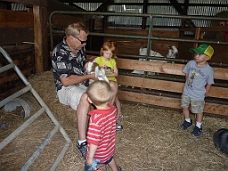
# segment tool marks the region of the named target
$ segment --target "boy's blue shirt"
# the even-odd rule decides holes
[[[214,72],[213,68],[208,65],[210,64],[208,64],[204,67],[198,67],[196,61],[194,60],[190,60],[185,66],[183,70],[184,73],[188,75],[188,77],[185,83],[183,93],[193,99],[198,100],[204,100],[206,91],[206,85],[209,84],[214,84]]]

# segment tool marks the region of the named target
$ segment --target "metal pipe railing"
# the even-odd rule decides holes
[[[207,17],[191,16],[187,16],[160,14],[148,14],[128,13],[120,13],[100,12],[83,12],[63,11],[55,11],[53,12],[52,12],[49,18],[50,28],[51,49],[53,49],[53,33],[64,33],[64,31],[62,30],[58,30],[52,29],[52,20],[54,15],[59,14],[69,14],[76,15],[97,16],[118,16],[139,17],[144,17],[148,18],[149,22],[148,35],[144,36],[128,35],[116,34],[102,33],[90,32],[90,35],[94,36],[113,37],[123,38],[138,39],[146,39],[147,41],[147,55],[143,56],[138,56],[136,57],[145,58],[146,60],[150,59],[148,58],[153,59],[153,57],[150,57],[150,50],[152,45],[152,41],[155,40],[179,42],[198,43],[206,43],[213,44],[228,45],[228,42],[214,41],[195,40],[190,39],[176,38],[168,38],[158,37],[152,36],[153,30],[154,30],[153,25],[153,19],[156,18],[166,18],[183,19],[204,20],[215,20],[219,21],[224,20],[224,18],[212,17]],[[228,65],[228,64],[216,63],[214,61],[213,65],[218,66],[223,66],[227,67]],[[173,59],[171,60],[173,61],[177,61],[179,60]],[[118,54],[118,56],[123,56],[122,54]],[[180,59],[179,61],[186,61]],[[169,59],[165,59],[163,60],[167,60]]]

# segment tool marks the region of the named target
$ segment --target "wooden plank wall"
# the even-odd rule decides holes
[[[34,18],[32,12],[22,12],[0,9],[0,33],[1,31],[0,38],[0,46],[7,52],[14,62],[20,69],[25,76],[28,76],[35,73],[35,63],[34,44],[33,46],[34,40]],[[6,72],[0,73],[0,99],[7,97],[11,91],[19,90],[18,88],[24,84],[17,80],[20,80],[18,76],[15,71],[11,69]],[[0,52],[0,68],[8,64],[9,64]]]
[[[34,20],[33,17],[33,13],[29,12],[20,12],[8,10],[0,10],[0,33],[1,31],[0,38],[0,46],[7,45],[19,45],[23,43],[24,42],[34,42],[34,31],[33,24]]]
[[[119,74],[118,78],[118,82],[120,86],[118,94],[119,98],[123,100],[154,105],[176,109],[181,109],[180,103],[180,99],[184,84],[184,81],[175,80],[175,78],[184,77],[182,70],[185,64],[179,64],[159,62],[137,61],[139,60],[125,59],[117,58],[117,64],[119,69],[127,71]],[[207,98],[206,99],[206,103],[204,112],[207,113],[228,116],[228,87],[220,87],[216,85],[216,84],[212,86]],[[224,81],[227,85],[228,75],[228,68],[214,68],[215,74],[214,76],[216,80]],[[142,75],[138,75],[128,74],[133,70],[139,70],[160,73],[163,78],[153,77],[154,76],[149,77]],[[207,100],[209,98],[213,98],[219,101],[214,100],[214,102]]]
[[[28,45],[24,44],[26,45],[10,46],[4,46],[3,49],[7,52],[14,62],[19,68],[26,77],[31,75],[35,73],[35,66],[34,49],[34,45]],[[0,100],[1,100],[7,97],[14,92],[15,92],[21,89],[20,88],[24,87],[24,84],[20,81],[19,77],[13,69],[12,69],[5,72],[0,73]],[[1,53],[0,54],[0,68],[9,64],[5,59]]]

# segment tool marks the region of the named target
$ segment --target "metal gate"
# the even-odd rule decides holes
[[[38,118],[41,114],[46,113],[51,120],[54,124],[55,125],[53,129],[31,156],[20,170],[22,171],[26,171],[33,163],[39,156],[42,151],[44,148],[55,134],[59,131],[62,135],[65,138],[66,142],[65,146],[64,146],[53,164],[50,169],[50,171],[54,171],[64,156],[69,147],[71,146],[72,142],[68,135],[54,116],[53,114],[36,91],[28,81],[19,68],[15,65],[13,61],[7,52],[1,47],[0,48],[1,52],[5,58],[9,63],[9,64],[0,68],[0,73],[4,72],[11,69],[14,69],[18,75],[25,85],[25,87],[1,101],[0,102],[0,108],[2,107],[9,102],[22,95],[30,91],[35,98],[39,103],[41,107],[38,111],[37,111],[28,119],[20,126],[15,130],[7,137],[0,143],[0,151],[8,144],[12,141],[26,128]]]

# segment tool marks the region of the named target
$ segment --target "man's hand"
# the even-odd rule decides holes
[[[94,80],[95,81],[99,80],[98,79],[95,75],[96,74],[88,74],[92,77],[90,79]]]

